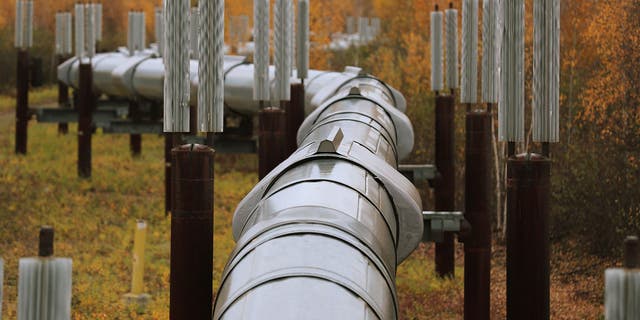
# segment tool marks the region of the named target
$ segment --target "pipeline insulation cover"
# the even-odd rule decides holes
[[[275,75],[276,79],[276,100],[283,101],[290,101],[291,60],[290,55],[290,40],[291,42],[289,22],[291,17],[290,8],[290,0],[276,0],[274,11],[274,30],[275,28],[274,45]]]
[[[533,109],[532,118],[533,140],[537,142],[559,142],[559,97],[560,63],[560,0],[535,0],[534,5],[534,44],[533,75]]]
[[[269,101],[270,97],[269,68],[270,63],[269,42],[269,0],[254,0],[254,33],[255,39],[254,62],[255,67],[254,78],[254,85],[253,96],[254,100],[263,101]]]
[[[503,39],[501,51],[501,82],[499,110],[499,135],[500,141],[519,142],[524,141],[524,78],[525,74],[524,70],[525,58],[524,46],[525,42],[524,36],[525,26],[525,7],[524,0],[512,0],[503,2]]]
[[[445,32],[446,42],[446,89],[455,89],[459,87],[458,70],[458,18],[458,13],[456,9],[447,9],[445,12],[446,17],[445,18],[446,28]]]
[[[300,79],[304,79],[308,77],[309,61],[309,0],[298,0],[298,18],[297,25],[298,29],[297,36],[297,77]]]
[[[224,128],[224,0],[199,0],[199,7],[200,16],[199,49],[200,53],[199,62],[198,115],[200,131],[205,132],[222,132]]]
[[[463,12],[462,31],[461,86],[460,98],[462,103],[477,103],[477,99],[478,53],[478,0],[463,0]]]
[[[499,0],[483,0],[483,33],[482,31],[483,41],[482,68],[482,98],[485,103],[497,103],[499,95],[499,68],[500,54],[498,36],[501,35],[498,29],[499,25],[498,20],[498,12]]]
[[[189,55],[190,41],[189,37],[190,33],[190,0],[175,0],[173,1],[165,1],[164,14],[165,12],[165,45],[164,66],[165,70],[164,91],[164,132],[189,132],[190,110],[190,60]]]
[[[431,91],[443,91],[443,43],[442,39],[443,33],[443,13],[439,11],[431,12],[431,63],[432,67],[431,72]]]
[[[17,320],[69,320],[71,316],[72,278],[72,260],[67,258],[24,258],[19,260],[18,301]]]

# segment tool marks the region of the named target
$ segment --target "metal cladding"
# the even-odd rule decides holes
[[[224,271],[214,310],[214,319],[299,319],[301,314],[311,314],[322,319],[398,319],[398,310],[395,283],[396,266],[417,247],[422,235],[421,200],[415,187],[397,171],[398,141],[413,139],[410,121],[394,104],[393,92],[379,80],[364,77],[345,82],[330,98],[306,118],[298,133],[299,149],[267,175],[239,204],[233,219],[233,232],[237,245]]]
[[[128,40],[127,44],[129,55],[133,56],[138,52],[145,50],[146,46],[146,33],[145,12],[130,11],[128,18]]]
[[[506,261],[507,269],[507,319],[549,319],[550,312],[549,305],[550,265],[549,258],[550,250],[549,227],[550,191],[550,176],[551,162],[548,158],[535,154],[522,154],[508,158],[507,164],[507,257]]]
[[[274,11],[274,32],[275,30],[274,41],[275,83],[275,97],[277,101],[289,101],[291,94],[290,90],[291,68],[291,48],[290,44],[291,40],[290,28],[291,12],[291,0],[276,0]]]
[[[445,12],[446,17],[445,18],[446,27],[445,31],[446,45],[446,89],[456,89],[459,87],[458,70],[458,21],[458,13],[456,9],[447,9]]]
[[[636,319],[640,318],[640,307],[637,302],[640,295],[640,271],[637,269],[630,269],[614,268],[605,270],[605,319]]]
[[[23,258],[19,260],[18,302],[17,319],[22,320],[70,320],[72,283],[72,260],[65,258],[53,258],[54,229],[48,225],[40,228],[39,239],[39,252],[38,257],[30,258]]]
[[[257,101],[270,101],[269,68],[270,63],[269,60],[270,55],[269,50],[269,0],[254,0],[254,26],[255,48],[253,60],[255,67],[255,71],[253,75],[254,82],[253,87],[253,99]]]
[[[102,3],[97,3],[92,6],[94,6],[95,28],[95,40],[98,42],[102,41],[103,31],[103,8]]]
[[[200,21],[200,12],[198,7],[191,8],[190,23],[190,53],[191,59],[199,59],[199,37],[200,29],[199,31]]]
[[[441,91],[444,89],[443,82],[443,38],[443,13],[439,11],[431,13],[431,89],[433,91]]]
[[[201,145],[183,145],[172,150],[172,177],[173,181],[171,227],[170,292],[170,320],[195,319],[211,319],[212,307],[213,247],[213,229],[214,153],[212,149]]]
[[[164,21],[162,8],[156,8],[155,11],[155,20],[154,18],[155,26],[155,40],[157,44],[159,57],[162,57],[164,52]]]
[[[462,21],[461,75],[461,80],[460,103],[477,103],[478,70],[478,0],[463,0]]]
[[[297,77],[300,79],[304,79],[308,77],[309,61],[309,0],[298,0],[298,4],[297,11],[298,15],[297,26],[297,52],[296,50],[297,58],[296,60],[297,64]]]
[[[75,40],[76,48],[75,53],[77,59],[82,59],[85,55],[85,27],[84,8],[84,4],[75,4]]]
[[[177,0],[173,1],[165,1],[164,11],[165,29],[164,82],[164,132],[189,132],[190,128],[190,69],[189,48],[190,44],[189,35],[189,24],[190,0]]]
[[[60,13],[61,17],[62,39],[62,46],[61,51],[63,55],[73,55],[73,17],[71,12],[64,12]]]
[[[533,68],[533,109],[532,118],[533,140],[537,142],[559,142],[559,92],[560,70],[560,0],[535,0],[534,5],[534,45]]]
[[[606,269],[605,274],[605,315],[606,319],[638,319],[640,316],[640,307],[637,302],[640,297],[640,270],[637,269],[640,265],[640,255],[638,237],[634,236],[628,236],[624,242],[624,259],[623,268]]]
[[[203,132],[222,132],[224,128],[224,0],[200,0],[199,5],[200,16],[199,49],[200,53],[199,62],[198,118],[199,130]]]
[[[525,54],[524,50],[525,44],[524,34],[525,28],[525,7],[524,0],[512,0],[502,2],[503,10],[502,20],[504,24],[502,34],[503,37],[501,51],[500,78],[501,81],[499,111],[499,141],[518,142],[524,141],[524,81],[525,73],[524,69],[525,59]]]
[[[34,0],[28,0],[24,2],[25,18],[25,33],[23,41],[24,41],[23,46],[30,49],[33,45],[33,34],[34,20],[33,22],[34,16]]]
[[[15,28],[15,34],[14,43],[16,48],[22,49],[24,41],[24,15],[23,4],[24,4],[22,0],[16,1]]]
[[[33,0],[17,0],[16,3],[15,32],[15,47],[19,49],[25,49],[33,47],[33,28],[34,8],[34,4]]]
[[[35,257],[33,258],[23,258],[19,260],[18,291],[17,320],[66,320],[71,319],[72,273],[72,260],[67,258],[45,258]]]
[[[92,58],[96,55],[95,22],[95,8],[93,4],[86,4],[84,10],[85,8],[85,14],[84,16],[86,20],[85,23],[86,28],[85,31],[85,50],[87,58]]]
[[[500,84],[499,86],[500,42],[501,34],[499,28],[499,20],[498,20],[500,0],[483,0],[483,27],[482,38],[483,42],[482,67],[482,96],[483,102],[490,103],[498,103]]]

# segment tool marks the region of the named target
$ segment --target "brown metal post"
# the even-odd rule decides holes
[[[640,251],[639,249],[640,245],[638,237],[634,236],[630,236],[625,239],[624,244],[624,268],[632,269],[640,267]]]
[[[28,97],[29,83],[29,51],[21,49],[18,51],[17,64],[17,79],[16,117],[15,154],[23,154],[23,155],[27,153],[27,144],[29,113],[29,101]]]
[[[213,247],[213,227],[214,149],[201,145],[190,144],[177,147],[172,150],[172,166],[173,194],[174,200],[171,221],[170,297],[170,320],[199,319],[212,319],[212,307]]]
[[[38,257],[48,257],[53,256],[54,252],[54,231],[53,227],[49,226],[43,226],[40,228],[39,239],[39,250]]]
[[[69,89],[67,85],[62,81],[58,81],[58,103],[59,107],[67,106],[69,102]],[[68,133],[68,123],[58,123],[58,133],[63,135]],[[58,55],[57,60],[59,65],[65,62],[65,57],[61,55]]]
[[[92,115],[94,108],[94,98],[92,90],[93,83],[92,66],[90,63],[81,63],[79,69],[79,78],[78,111],[79,115],[78,124],[78,175],[82,178],[90,178],[92,169],[91,161],[92,155],[92,121],[93,123]]]
[[[471,233],[464,240],[464,320],[490,320],[490,279],[491,257],[491,226],[489,210],[489,184],[491,133],[491,114],[483,111],[473,111],[466,114],[465,171],[465,218],[471,226]]]
[[[286,125],[285,112],[279,108],[266,108],[260,111],[259,118],[259,146],[258,150],[259,162],[259,179],[263,178],[287,157],[286,152],[285,129]]]
[[[291,84],[291,100],[286,111],[287,131],[286,135],[287,141],[287,155],[290,155],[297,150],[297,132],[304,120],[305,110],[304,112],[305,104],[305,89],[302,83]]]
[[[454,117],[455,111],[454,100],[454,96],[436,96],[435,147],[435,160],[437,169],[440,175],[435,186],[435,211],[455,211],[455,138]],[[436,243],[435,256],[436,272],[439,277],[453,277],[455,257],[454,248],[454,234],[446,232],[442,243]]]
[[[136,157],[141,155],[141,148],[142,138],[141,134],[130,134],[130,149],[132,156]],[[129,110],[130,118],[133,123],[139,122],[141,119],[140,111],[140,107],[138,102],[133,100],[129,102]]]
[[[551,161],[546,157],[536,154],[522,154],[508,158],[507,164],[508,175],[507,184],[507,315],[507,319],[532,320],[540,320],[549,319],[550,315],[549,303],[550,267],[549,257],[550,253],[549,226],[550,194],[550,177]]]
[[[171,187],[171,179],[172,181],[171,172],[172,172],[171,167],[171,152],[174,146],[174,139],[172,133],[166,132],[168,133],[164,133],[165,143],[164,142],[165,165],[165,214],[169,214],[171,211],[171,196],[172,192]]]

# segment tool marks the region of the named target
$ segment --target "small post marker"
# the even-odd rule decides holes
[[[147,223],[143,220],[138,220],[136,224],[135,236],[134,237],[133,257],[132,276],[131,289],[130,293],[125,294],[124,299],[127,304],[136,304],[139,308],[144,309],[151,297],[149,294],[144,293],[144,261],[145,245],[147,229]]]

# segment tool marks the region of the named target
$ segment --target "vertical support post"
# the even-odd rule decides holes
[[[78,175],[82,178],[91,178],[92,168],[91,160],[92,156],[92,115],[94,107],[94,99],[92,90],[93,82],[92,65],[89,63],[80,63],[79,70],[79,98],[78,109],[79,114],[78,129]]]
[[[550,283],[549,272],[550,267],[549,256],[550,244],[549,233],[550,185],[550,175],[551,161],[546,157],[536,154],[522,154],[508,158],[507,163],[508,176],[507,185],[507,304],[507,319],[549,319],[550,315],[549,302],[549,287]]]
[[[630,236],[625,239],[624,244],[624,268],[630,269],[634,269],[640,267],[640,245],[638,237],[634,236]]]
[[[144,289],[143,285],[144,271],[144,254],[145,250],[146,234],[147,226],[145,221],[139,220],[136,225],[134,239],[132,277],[131,293],[136,295],[142,294]]]
[[[38,257],[49,257],[53,256],[54,252],[54,231],[53,227],[49,226],[41,226],[39,234],[39,250]]]
[[[192,319],[212,319],[212,301],[213,245],[213,226],[214,150],[202,145],[191,144],[178,147],[172,150],[172,173],[173,187],[172,194],[174,199],[171,222],[170,320]]]
[[[164,147],[165,157],[165,214],[167,215],[171,212],[172,208],[172,203],[171,199],[172,191],[172,173],[171,152],[174,146],[177,146],[174,142],[174,134],[170,132],[164,133],[165,141]]]
[[[259,156],[259,178],[262,179],[279,164],[286,159],[285,129],[286,125],[285,112],[279,108],[265,108],[260,111],[259,118],[259,146],[258,150]]]
[[[286,136],[287,140],[287,155],[290,155],[297,150],[297,132],[304,120],[305,112],[305,89],[303,83],[296,83],[291,85],[291,100],[286,111],[285,109],[287,122],[286,126],[287,130]]]
[[[473,111],[466,114],[465,171],[465,218],[472,227],[471,233],[464,240],[464,320],[490,320],[490,280],[491,258],[491,222],[488,205],[489,201],[489,184],[491,133],[491,112]]]
[[[130,134],[130,149],[132,156],[136,157],[140,156],[141,152],[141,148],[142,138],[141,134]],[[140,107],[138,102],[133,100],[129,102],[129,110],[130,118],[133,123],[139,122],[141,119],[140,111]]]
[[[454,101],[454,96],[450,96],[436,96],[436,119],[435,123],[436,131],[435,155],[436,165],[439,175],[435,189],[435,211],[455,211],[455,142],[454,119],[455,110]],[[454,277],[454,271],[455,254],[454,249],[454,233],[446,232],[442,243],[436,243],[435,257],[436,273],[441,277]]]
[[[25,49],[19,49],[17,60],[17,86],[16,121],[15,152],[17,154],[21,154],[25,155],[27,152],[27,144],[29,113],[29,102],[28,98],[29,82],[29,52]]]
[[[69,89],[67,85],[62,81],[58,81],[58,103],[59,107],[67,107],[69,102]],[[64,135],[68,133],[68,123],[58,123],[58,133]],[[62,64],[67,59],[62,55],[58,55],[57,59],[58,65]]]

